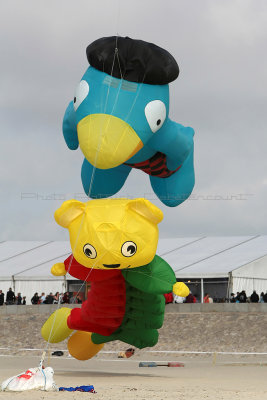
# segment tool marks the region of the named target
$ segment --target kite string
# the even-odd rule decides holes
[[[112,65],[110,76],[113,77],[113,72],[115,61],[115,57],[117,56],[120,72],[121,80],[118,92],[117,92],[113,107],[111,111],[110,116],[112,116],[118,101],[118,98],[122,87],[122,83],[123,77],[120,64],[118,50],[118,35],[116,38],[116,46],[114,52],[113,60]],[[96,167],[95,167],[100,149],[100,146],[103,133],[103,124],[102,128],[97,150],[92,174],[88,193],[88,197],[90,197],[92,186],[94,179],[95,175]],[[130,109],[126,117],[126,121],[128,119],[133,109],[141,90],[142,84],[145,78],[145,72],[140,86],[134,98]],[[110,90],[111,84],[112,78],[109,82],[109,84],[105,102],[104,109],[104,114],[105,116]],[[77,245],[78,239],[82,225],[82,220],[76,238],[76,242],[74,248],[75,249]],[[81,290],[85,283],[85,280],[81,285],[81,286],[76,295],[74,299],[76,299]],[[70,263],[67,273],[69,272],[73,259],[73,252]],[[89,207],[87,203],[83,216],[85,215],[86,208]],[[87,280],[90,274],[90,272],[86,279]],[[126,128],[123,133],[125,135]]]
[[[94,162],[93,167],[88,193],[88,197],[91,198],[90,197],[95,176],[96,166],[97,161],[100,150],[100,147],[103,134],[103,125],[102,123],[101,131],[98,142],[98,145]],[[87,207],[89,206],[89,201],[86,205],[83,215],[76,238],[75,244],[73,250],[67,273],[69,272],[74,257],[73,254],[77,246],[84,219],[86,214]],[[103,113],[105,115],[107,107],[111,84],[111,80],[110,80],[106,96]],[[112,79],[115,61],[117,46],[117,37],[116,39],[116,47],[114,51],[113,61],[112,63],[111,72],[110,74]],[[80,292],[85,283],[89,277],[91,270],[95,267],[92,267],[84,282],[81,285],[81,286],[74,299],[75,300]],[[112,110],[112,114],[113,112],[118,100],[118,99],[120,88],[115,99],[114,105]],[[89,130],[91,128],[91,124],[90,123],[90,127]]]
[[[88,197],[90,198],[93,183],[95,175],[97,159],[100,151],[100,147],[103,134],[103,125],[102,123],[102,127],[98,142],[98,145],[94,162],[93,167],[88,193]],[[78,241],[82,227],[84,218],[85,218],[87,208],[89,205],[89,201],[86,205],[78,231],[72,253],[71,258],[67,272],[68,273],[71,267],[72,262],[74,257],[73,254],[74,253],[78,243]],[[104,108],[104,112],[103,114],[105,115],[107,107],[111,84],[111,80],[110,80],[106,96]],[[114,51],[113,61],[112,63],[111,72],[110,74],[112,79],[115,61],[117,46],[117,37],[116,39],[116,47]],[[117,103],[118,99],[118,92],[117,94],[114,106],[112,111],[113,111]],[[89,129],[91,128],[91,124],[89,124],[90,128]],[[82,286],[83,286],[85,282],[83,282]],[[75,300],[77,296],[77,294],[76,293]],[[90,276],[87,276],[87,280],[88,278]],[[90,270],[91,273],[91,270],[93,267]]]
[[[56,313],[58,311],[60,303],[58,303],[58,305],[56,309],[52,324],[49,335],[48,341],[45,349],[43,353],[42,357],[45,356],[46,353],[48,349],[48,347],[50,343],[52,333],[52,331],[54,336],[57,331],[58,331],[65,322],[66,321],[62,320],[61,323],[59,323],[55,329],[54,329]],[[74,302],[77,297],[85,283],[87,282],[90,275],[94,267],[90,267],[92,268],[88,268],[88,273],[76,294],[74,298]],[[99,259],[103,258],[105,254],[104,255]]]
[[[96,165],[100,148],[101,141],[103,134],[103,123],[102,128],[98,143],[95,159],[93,167],[93,171],[91,177],[89,189],[88,193],[88,197],[90,197],[91,192],[96,170]],[[79,228],[78,232],[76,236],[76,240],[67,271],[68,274],[74,257],[73,254],[77,246],[84,219],[86,214],[86,210],[89,205],[89,201],[86,205]],[[133,100],[131,107],[125,119],[128,120],[129,117],[139,96],[141,89],[143,83],[145,78],[145,73],[144,73],[142,81]],[[118,63],[119,61],[118,50],[117,45],[117,41],[118,37],[116,37],[116,46],[114,52],[113,60],[112,65],[111,72],[110,74],[112,78],[113,74],[114,65],[116,55],[118,58]],[[89,277],[94,266],[89,271],[86,278],[81,285],[74,298],[74,302],[81,291]],[[112,110],[109,116],[112,116],[118,101],[119,94],[122,86],[122,82],[120,82],[120,86],[116,96]],[[108,90],[107,93],[104,108],[104,114],[105,116],[110,91],[111,83],[112,79],[111,79],[109,82]],[[55,317],[50,331],[48,345],[51,337],[51,333],[54,327]],[[121,81],[124,79],[120,68],[121,80]],[[126,132],[126,129],[124,129],[123,136]],[[105,255],[103,254],[102,258]],[[91,128],[91,123],[90,126]],[[99,263],[99,258],[98,261]],[[119,66],[120,67],[120,63]]]
[[[138,271],[138,267],[131,269],[131,272],[140,274],[141,275],[145,277],[150,276],[148,277],[152,277],[152,273],[151,269],[148,268],[149,272],[149,274],[148,274],[144,272]],[[174,285],[173,281],[168,280],[153,276],[153,279],[159,282],[164,283],[172,284]],[[94,268],[90,268],[88,273],[79,290],[76,295],[77,296],[83,286],[88,279],[91,273]],[[64,322],[65,321],[62,321],[53,332],[55,334],[60,327],[61,327]],[[125,316],[131,316],[126,313],[125,312]],[[105,254],[100,257],[103,258]]]
[[[101,141],[103,133],[103,125],[102,123],[102,127],[98,142],[98,145],[92,171],[92,174],[90,179],[90,183],[87,196],[90,198],[93,183],[96,169],[96,165],[100,148]],[[76,237],[70,261],[67,271],[68,274],[74,257],[73,255],[78,244],[78,241],[82,227],[84,218],[85,218],[87,207],[89,206],[89,202],[88,202],[85,207],[79,227]],[[108,90],[106,96],[104,108],[104,113],[105,115],[109,95],[110,91],[111,81],[110,81],[108,86]],[[114,65],[115,59],[115,51],[114,49],[113,63],[112,61],[111,75],[112,77]],[[90,137],[91,122],[89,125],[89,135]],[[78,295],[76,295],[75,300],[77,296]],[[84,281],[83,284],[81,285],[84,285]]]
[[[119,31],[120,19],[121,3],[120,0],[117,0],[117,14],[116,29],[116,37],[120,36],[119,35]]]
[[[45,359],[48,348],[50,344],[51,337],[54,327],[56,319],[56,315],[60,305],[59,301],[56,311],[54,312],[54,316],[47,343],[42,354],[40,361],[40,366],[41,368]],[[86,214],[86,210],[88,206],[88,202],[83,213],[81,221],[76,238],[69,264],[66,274],[69,273],[74,257],[73,253],[74,253],[77,246],[84,219]],[[95,161],[93,167],[88,193],[88,197],[90,197],[91,192],[95,174],[96,167],[95,167],[97,160],[100,148],[101,141],[103,133],[103,124],[102,128],[98,143],[98,147],[96,153]],[[86,278],[81,285],[80,289],[79,289],[74,298],[74,302],[83,287],[85,283],[88,279],[93,268],[92,266],[89,271],[89,272]],[[111,71],[111,78],[113,75],[113,71],[115,60],[116,54],[118,58],[117,37],[116,38],[116,47],[114,53]],[[111,84],[111,80],[110,80],[106,96],[104,110],[104,114],[105,114],[107,106],[110,90]],[[112,111],[113,111],[118,100],[118,94],[117,94],[114,107]]]
[[[116,39],[116,46],[114,52],[113,60],[112,64],[111,73],[110,72],[111,77],[108,88],[105,101],[104,110],[104,115],[105,115],[107,107],[110,90],[112,79],[114,66],[115,62],[115,58],[117,57],[121,78],[120,86],[116,96],[115,100],[110,116],[112,116],[118,101],[119,94],[122,86],[123,77],[120,64],[118,48],[117,46],[118,42],[118,33]],[[100,134],[94,163],[88,192],[88,197],[90,197],[95,176],[97,159],[100,151],[101,142],[103,134],[103,123],[102,125],[101,134]],[[75,250],[78,244],[78,241],[86,213],[86,210],[90,202],[88,202],[83,213],[81,221],[74,245],[73,250],[68,267],[66,273],[69,273],[73,260]],[[53,322],[50,331],[48,340],[40,362],[40,366],[41,366],[45,358],[50,342],[52,333],[54,328],[56,318],[56,313],[55,311]],[[138,89],[130,109],[126,117],[125,121],[127,121],[130,115],[139,96],[143,82],[145,77],[145,72],[143,78],[143,79]],[[90,268],[86,278],[81,285],[74,298],[74,302],[81,291],[85,284],[88,280],[92,270],[94,267]],[[61,303],[58,303],[57,310],[59,309]],[[122,134],[125,135],[126,128]],[[91,123],[89,128],[91,128]],[[61,324],[57,327],[59,328]]]

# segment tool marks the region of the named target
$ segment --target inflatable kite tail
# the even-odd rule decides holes
[[[73,331],[73,330],[68,327],[67,322],[68,317],[71,311],[71,308],[62,308],[57,310],[52,314],[50,316],[44,324],[41,330],[41,333],[44,340],[50,343],[57,343],[62,341],[66,339]]]
[[[68,343],[68,349],[70,354],[75,358],[79,360],[87,360],[93,357],[103,348],[104,344],[104,343],[100,344],[96,344],[93,342],[91,337],[92,333],[90,332],[81,331],[77,331],[69,338]]]

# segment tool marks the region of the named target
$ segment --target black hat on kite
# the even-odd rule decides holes
[[[87,47],[86,52],[88,61],[91,66],[98,70],[106,73],[116,78],[138,83],[143,83],[155,85],[165,85],[175,80],[179,74],[179,68],[177,63],[173,56],[166,50],[152,43],[141,40],[132,39],[128,37],[111,36],[101,38],[93,42]]]

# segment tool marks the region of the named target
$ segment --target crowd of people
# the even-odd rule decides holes
[[[47,296],[43,291],[40,295],[36,292],[31,299],[31,304],[35,305],[40,304],[82,304],[82,298],[81,294],[71,294],[68,292],[62,293],[56,292],[54,295],[51,291]],[[267,303],[267,293],[262,292],[259,296],[255,289],[250,296],[247,296],[246,291],[242,290],[241,292],[237,292],[236,294],[232,293],[229,299],[224,299],[223,303],[224,302],[237,303]],[[18,305],[26,305],[26,296],[22,296],[21,293],[17,293],[17,297],[13,291],[10,287],[6,294],[6,296],[0,289],[0,307],[4,304],[9,305],[15,304]],[[173,303],[195,303],[199,302],[198,297],[190,292],[187,297],[181,297],[174,294],[171,292],[164,295],[166,304]],[[213,303],[213,298],[208,294],[210,293],[205,293],[203,301],[205,303]]]
[[[26,305],[26,297],[24,296],[22,297],[21,293],[18,293],[16,297],[15,294],[10,287],[8,291],[6,294],[6,299],[5,301],[5,296],[2,290],[0,290],[0,306],[4,305],[2,304],[10,305],[14,304],[21,305]]]
[[[72,295],[68,292],[62,293],[56,292],[54,295],[51,291],[48,295],[45,295],[45,293],[41,293],[41,296],[38,295],[38,293],[35,293],[31,300],[32,305],[33,304],[80,304],[82,303],[82,299],[80,294],[75,295],[75,294]]]
[[[243,290],[240,292],[235,293],[237,294],[231,293],[230,300],[231,303],[248,303],[246,302],[253,303],[267,303],[267,290],[266,293],[262,292],[261,292],[260,296],[255,289],[252,294],[249,296],[248,297],[245,290]]]
[[[204,303],[222,302],[239,303],[267,303],[267,293],[262,292],[259,296],[255,289],[250,296],[247,296],[246,291],[242,290],[241,292],[237,292],[236,294],[232,293],[229,299],[225,298],[221,299],[212,298],[209,293],[205,293],[203,300]],[[174,303],[198,303],[199,301],[196,295],[195,295],[190,292],[187,297],[182,297],[175,295],[171,292],[170,293],[164,294],[165,298],[165,304]]]
[[[31,299],[31,304],[35,305],[40,304],[78,304],[82,303],[82,298],[80,294],[75,295],[68,292],[62,293],[56,292],[54,295],[51,291],[47,296],[44,292],[40,295],[36,292]],[[1,289],[0,292],[0,306],[5,305],[3,304],[10,305],[26,305],[26,296],[22,296],[21,293],[17,293],[17,297],[11,287],[5,295]]]
[[[185,297],[177,296],[171,292],[170,293],[164,294],[166,304],[173,303],[179,304],[184,303],[199,303],[197,295],[192,294],[192,292],[191,291],[187,297]],[[205,303],[213,303],[213,298],[207,293],[206,292],[203,301]]]
[[[174,303],[178,304],[185,303],[197,303],[197,297],[190,292],[188,296],[187,297],[183,297],[175,295],[175,294],[171,292],[169,293],[164,294],[165,300],[165,304]]]

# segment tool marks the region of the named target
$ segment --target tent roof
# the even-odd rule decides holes
[[[164,249],[165,248],[164,244],[167,239],[162,239],[159,246],[160,250],[158,254],[162,256],[172,267],[175,272],[177,278],[199,278],[228,277],[229,273],[262,257],[267,255],[267,236],[229,236],[225,237],[203,237],[193,238],[186,243],[177,238],[176,247],[165,252]]]
[[[230,236],[226,237],[186,237],[180,238],[160,239],[159,241],[157,254],[163,257],[171,266],[175,272],[177,278],[200,278],[227,277],[229,273],[262,257],[267,255],[267,236]],[[55,263],[63,261],[71,253],[70,244],[66,241],[53,241],[47,242],[35,241],[31,242],[21,241],[9,241],[0,243],[0,280],[6,280],[14,276],[16,280],[56,279],[50,273],[51,266]]]
[[[51,267],[54,263],[63,261],[71,252],[69,242],[65,241],[37,242],[38,241],[30,242],[8,241],[0,243],[0,280],[6,280],[13,276],[17,280],[32,280],[41,279],[54,280],[55,278],[50,272]],[[63,279],[61,277],[55,279]]]

